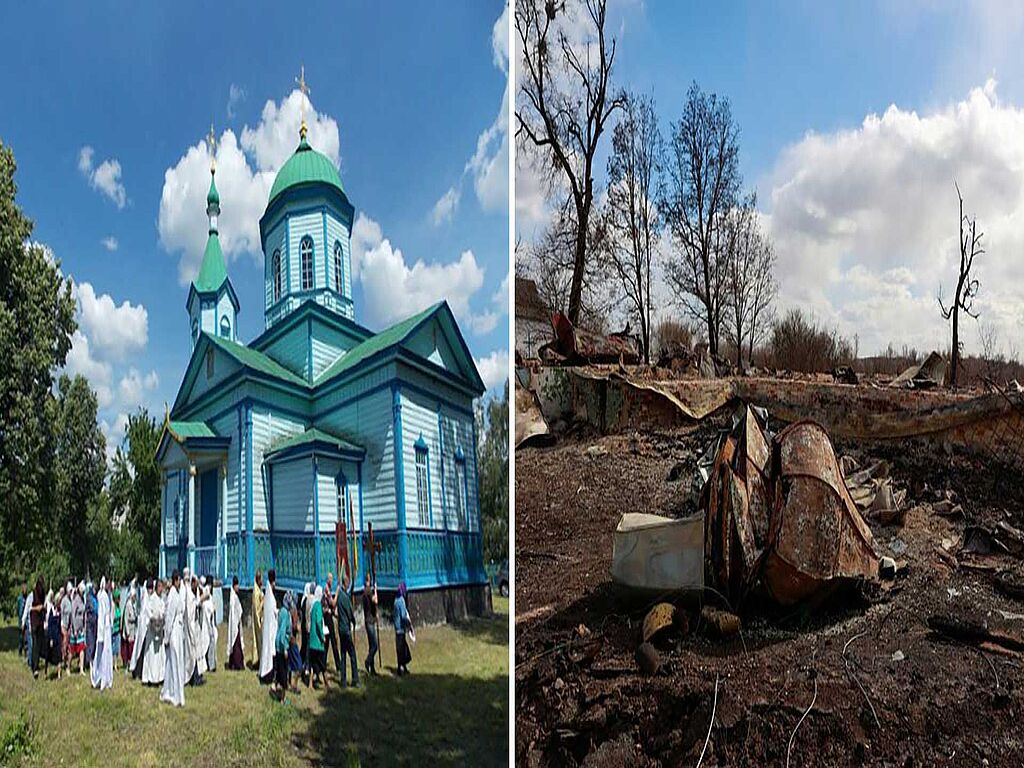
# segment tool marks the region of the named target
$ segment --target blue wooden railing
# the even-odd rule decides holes
[[[462,532],[424,529],[406,530],[409,558],[405,571],[406,584],[412,590],[466,584],[483,584],[488,580],[483,561],[482,535],[478,532]],[[281,532],[257,532],[252,534],[254,546],[254,570],[259,569],[265,574],[271,567],[276,570],[279,585],[286,588],[300,588],[308,581],[324,581],[328,573],[335,574],[335,584],[340,581],[336,563],[335,534],[321,533],[319,559],[317,564],[315,535],[311,533]],[[377,582],[380,589],[395,590],[400,580],[399,533],[393,530],[375,532],[375,540],[379,546],[377,557]],[[228,584],[237,573],[243,585],[249,586],[247,554],[248,534],[231,533],[225,537],[223,549],[223,577]],[[349,557],[354,559],[357,546],[359,569],[353,575],[358,589],[369,567],[368,536],[351,533],[349,537]],[[196,549],[197,573],[221,573],[216,570],[207,570],[205,557],[210,557],[214,568],[221,564],[216,548]]]

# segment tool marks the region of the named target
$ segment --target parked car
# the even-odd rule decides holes
[[[502,597],[508,597],[510,593],[509,574],[507,559],[502,562],[497,571],[495,577],[495,582]]]

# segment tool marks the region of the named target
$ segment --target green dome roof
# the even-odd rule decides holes
[[[199,292],[216,292],[228,278],[224,258],[219,241],[219,237],[216,231],[212,231],[209,235],[200,270],[193,282],[195,289]]]
[[[333,163],[324,155],[312,149],[303,136],[294,154],[287,160],[278,173],[271,190],[268,202],[268,206],[281,194],[289,188],[312,183],[322,183],[336,188],[339,192],[343,192],[340,176]]]
[[[218,190],[217,190],[213,176],[211,176],[211,183],[207,198],[208,205],[215,204],[219,206],[220,200]]]

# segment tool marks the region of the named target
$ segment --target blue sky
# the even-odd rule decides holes
[[[959,181],[968,213],[976,215],[987,236],[988,253],[980,266],[982,323],[968,322],[962,335],[968,353],[978,349],[978,329],[988,323],[996,329],[1003,353],[1024,353],[1024,152],[1024,71],[1018,54],[1024,44],[1024,5],[979,1],[678,3],[611,0],[609,19],[619,43],[613,78],[617,85],[654,95],[663,135],[678,116],[691,81],[729,98],[740,130],[741,167],[747,186],[758,190],[759,206],[779,258],[780,308],[800,306],[859,341],[862,355],[905,342],[921,349],[943,348],[950,342],[935,299],[940,283],[949,291],[956,248],[957,199],[952,180]],[[547,219],[533,175],[517,166],[517,228],[528,237]],[[663,315],[678,313],[663,294]],[[599,161],[602,182],[606,154]]]
[[[444,296],[451,301],[486,381],[495,385],[507,367],[508,228],[507,113],[501,109],[507,82],[507,19],[502,2],[442,3],[274,3],[255,8],[195,2],[171,4],[5,5],[0,14],[0,46],[5,51],[0,83],[8,107],[0,112],[0,140],[13,147],[18,163],[19,203],[36,224],[34,238],[50,247],[78,285],[82,327],[67,367],[88,375],[100,393],[104,426],[116,437],[118,417],[141,403],[162,415],[164,402],[172,401],[189,356],[189,328],[184,302],[205,241],[205,201],[209,161],[203,141],[212,121],[220,141],[217,179],[222,201],[221,230],[231,277],[240,299],[239,336],[248,341],[262,331],[262,256],[254,251],[252,236],[275,171],[297,144],[299,98],[294,81],[304,63],[312,105],[310,143],[339,162],[343,184],[357,211],[355,303],[358,321],[377,329]]]

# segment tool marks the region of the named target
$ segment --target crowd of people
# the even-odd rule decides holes
[[[152,579],[120,586],[103,576],[97,588],[91,581],[68,582],[54,593],[40,576],[31,590],[24,586],[18,598],[17,614],[20,618],[19,654],[24,654],[33,675],[49,677],[52,666],[58,679],[77,670],[83,676],[88,669],[92,686],[100,690],[111,687],[117,667],[146,686],[160,686],[160,700],[183,707],[186,686],[202,686],[207,672],[216,670],[219,633],[212,578],[191,574],[187,568],[166,580]],[[258,570],[252,596],[252,634],[250,667],[256,670],[261,683],[269,685],[272,696],[281,701],[302,683],[308,688],[326,686],[330,651],[341,686],[359,685],[359,665],[354,640],[356,621],[348,577],[344,575],[336,591],[331,573],[324,584],[307,583],[300,595],[286,590],[278,608],[276,573],[271,568],[265,581]],[[239,583],[234,577],[227,605],[226,669],[240,671],[247,667]],[[414,630],[408,609],[405,582],[400,583],[393,611],[398,675],[408,674]],[[368,675],[377,675],[378,648],[378,592],[367,576],[361,601],[369,652],[362,666]]]

